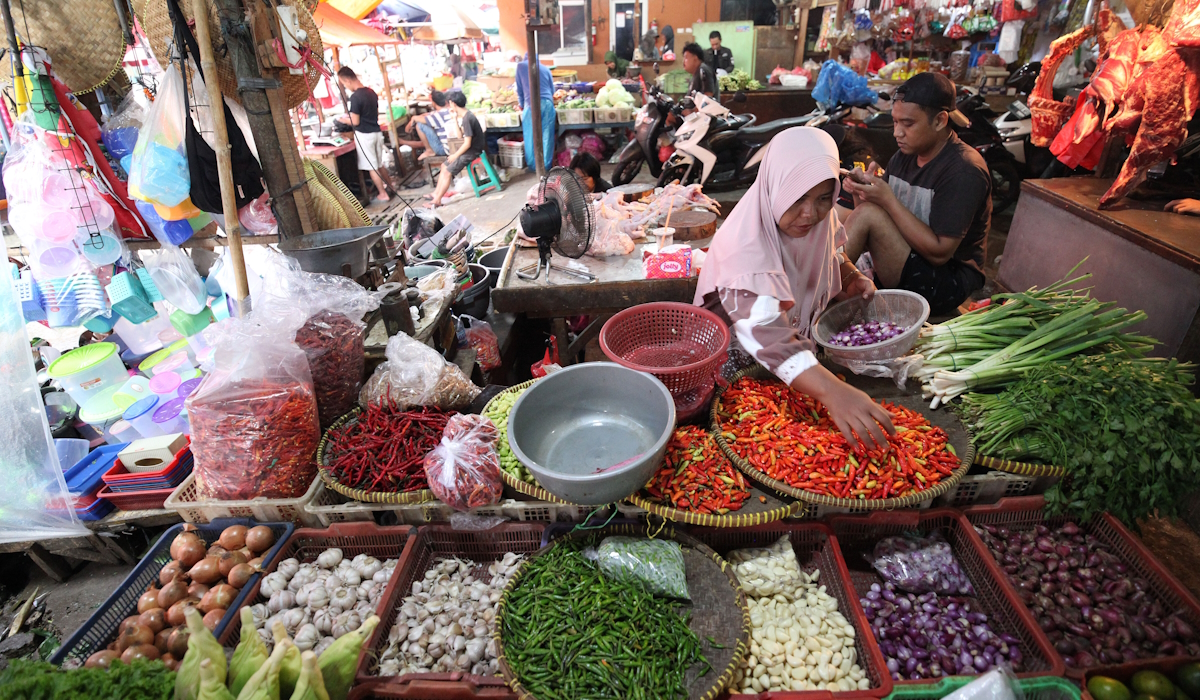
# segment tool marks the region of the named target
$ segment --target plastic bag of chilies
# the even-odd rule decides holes
[[[596,550],[585,550],[585,556],[595,561],[603,573],[608,577],[615,580],[635,581],[647,592],[653,595],[689,600],[682,548],[678,542],[668,540],[613,536],[604,539]]]
[[[840,104],[859,106],[876,103],[878,99],[877,93],[867,87],[867,77],[858,75],[850,67],[831,59],[824,62],[812,93],[813,99],[828,110]]]

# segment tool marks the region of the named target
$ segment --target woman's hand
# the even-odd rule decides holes
[[[836,302],[860,296],[865,300],[870,300],[875,294],[877,290],[873,282],[867,277],[860,273],[854,272],[847,284],[835,298]]]
[[[814,397],[824,404],[834,422],[853,449],[857,449],[860,443],[855,434],[862,438],[865,448],[881,448],[887,445],[887,435],[895,435],[895,429],[887,412],[863,392],[843,382],[822,366],[818,365],[803,372],[793,383],[793,388]]]
[[[1171,201],[1165,206],[1164,211],[1195,216],[1200,216],[1200,200],[1194,199],[1181,199]]]

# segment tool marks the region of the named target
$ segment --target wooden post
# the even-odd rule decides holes
[[[395,122],[392,110],[392,94],[390,81],[388,76],[387,67],[379,53],[379,47],[374,45],[373,49],[382,78],[384,90],[386,95],[386,121],[389,126],[389,137],[397,164],[400,162],[398,138]]]
[[[195,21],[196,38],[199,45],[202,70],[209,78],[205,82],[210,101],[214,130],[215,149],[224,216],[235,280],[235,291],[234,298],[237,315],[242,317],[250,311],[249,291],[243,254],[240,227],[235,198],[230,149],[222,95],[217,77],[209,25],[209,13],[205,0],[192,0],[193,14]]]
[[[529,97],[531,110],[533,145],[536,173],[540,179],[546,176],[542,131],[542,119],[540,97],[540,64],[538,60],[537,39],[536,30],[531,26],[527,26],[527,43],[529,51],[528,65],[529,69],[530,93]]]
[[[794,66],[798,68],[802,67],[805,56],[806,48],[806,38],[811,7],[802,7],[800,10],[800,18],[798,24],[797,45],[794,54]]]

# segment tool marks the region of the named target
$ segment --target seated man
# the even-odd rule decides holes
[[[402,139],[398,143],[415,148],[422,147],[426,151],[420,155],[419,160],[424,160],[431,157],[446,155],[445,144],[447,137],[446,124],[455,118],[447,103],[445,93],[435,90],[431,94],[431,99],[435,106],[436,110],[426,113],[412,116],[406,126],[406,132],[411,135],[415,131],[420,140]]]
[[[483,153],[485,146],[484,132],[475,115],[466,109],[467,99],[461,91],[455,91],[446,96],[454,117],[461,122],[464,143],[454,153],[449,155],[447,160],[441,168],[435,192],[432,196],[432,206],[436,208],[442,205],[442,200],[452,183],[453,179]]]
[[[842,185],[854,196],[855,208],[846,223],[847,242],[844,251],[848,260],[856,260],[864,252],[870,252],[878,286],[905,289],[926,297],[934,315],[950,312],[985,283],[983,269],[991,210],[991,174],[982,156],[958,138],[949,121],[963,125],[967,120],[955,108],[955,86],[945,75],[921,72],[896,89],[893,107],[894,133],[900,150],[890,159],[883,178],[855,169]]]

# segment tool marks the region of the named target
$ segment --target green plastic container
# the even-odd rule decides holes
[[[52,363],[48,369],[48,376],[57,381],[76,403],[82,406],[92,397],[109,387],[120,387],[128,378],[128,373],[120,357],[117,344],[112,343],[94,343],[77,348],[64,354]]]
[[[1018,679],[1019,685],[1023,692],[1026,700],[1080,700],[1081,692],[1078,685],[1064,678],[1052,676]],[[943,678],[937,682],[925,684],[896,685],[894,691],[884,700],[939,700],[978,678],[976,677],[955,676]]]

